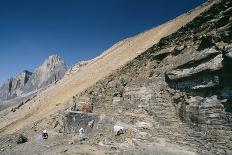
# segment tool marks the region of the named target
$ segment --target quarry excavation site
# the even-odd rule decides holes
[[[0,88],[0,154],[20,155],[45,154],[90,154],[148,155],[152,154],[159,155],[232,155],[232,25],[232,0],[210,0],[194,9],[172,20],[132,37],[120,41],[94,59],[77,63],[70,68],[66,67],[64,62],[59,55],[52,55],[48,58],[37,68],[33,72],[25,71],[6,81]]]

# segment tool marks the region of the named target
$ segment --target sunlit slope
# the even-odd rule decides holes
[[[53,113],[66,107],[71,97],[91,86],[101,79],[102,79],[134,58],[156,43],[162,38],[171,34],[175,32],[180,28],[185,25],[192,20],[206,9],[212,5],[216,1],[209,3],[207,3],[197,8],[190,12],[180,16],[175,19],[157,27],[151,29],[138,35],[124,40],[116,44],[112,47],[106,51],[100,56],[96,58],[90,63],[82,68],[77,72],[73,74],[67,76],[57,84],[50,87],[46,90],[41,93],[14,113],[5,111],[1,112],[0,125],[0,130],[1,134],[6,133],[11,133],[22,128],[27,125],[31,126],[32,123]],[[5,113],[5,116],[1,116]]]

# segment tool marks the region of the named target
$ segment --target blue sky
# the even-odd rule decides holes
[[[39,65],[51,54],[59,54],[65,61],[68,67],[80,60],[87,60],[97,56],[117,42],[124,39],[163,23],[194,8],[206,0],[0,0],[0,83],[12,76],[26,69],[32,71]]]

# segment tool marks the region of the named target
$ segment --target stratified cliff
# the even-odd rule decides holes
[[[226,0],[221,0],[181,29],[171,35],[161,39],[159,43],[155,45],[126,65],[92,87],[83,92],[79,97],[88,97],[94,104],[94,113],[102,113],[112,115],[116,115],[120,121],[129,124],[136,125],[136,120],[152,123],[152,129],[145,131],[156,137],[161,137],[172,143],[177,143],[180,145],[188,146],[201,154],[227,154],[231,153],[232,145],[232,113],[232,71],[231,67],[232,61],[232,1]],[[146,115],[147,117],[140,117],[140,115]],[[153,119],[149,119],[152,115]]]

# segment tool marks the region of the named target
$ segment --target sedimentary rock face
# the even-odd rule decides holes
[[[84,91],[81,95],[90,97],[95,100],[95,111],[102,111],[109,114],[113,113],[120,114],[122,121],[136,125],[135,120],[140,118],[136,118],[135,114],[140,114],[153,117],[152,121],[155,125],[152,134],[156,133],[160,131],[159,136],[168,137],[170,141],[176,142],[180,137],[186,137],[183,141],[190,145],[200,140],[199,148],[204,151],[207,147],[209,153],[202,152],[202,154],[232,154],[227,152],[232,148],[231,138],[232,115],[232,40],[232,1],[226,0],[221,0],[181,29],[171,35],[161,39],[159,43],[155,45],[139,56],[103,80],[99,81],[96,85]],[[182,123],[195,130],[190,134],[190,129],[186,130],[188,134],[187,137],[180,129]],[[126,81],[126,85],[122,88],[118,83],[122,78]],[[130,117],[124,113],[134,114]],[[181,136],[174,135],[179,132]],[[145,118],[141,120],[146,122]],[[164,131],[167,126],[167,132]]]

